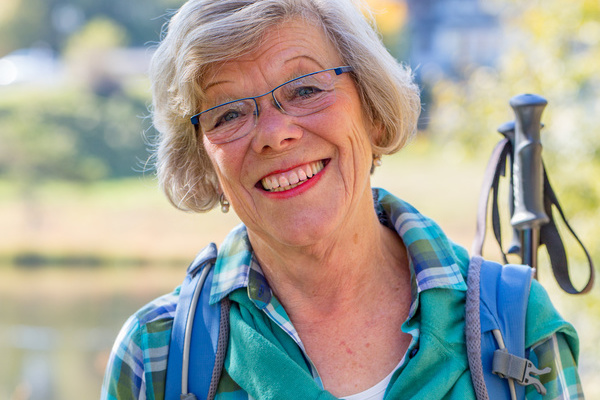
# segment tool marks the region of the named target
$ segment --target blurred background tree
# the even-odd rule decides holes
[[[33,57],[41,51],[52,67],[60,71],[55,82],[39,82],[34,75],[30,84],[11,85],[4,87],[0,101],[0,177],[11,179],[19,185],[25,198],[34,198],[35,189],[41,182],[60,179],[81,182],[110,178],[139,175],[148,156],[143,132],[149,126],[143,122],[148,113],[149,95],[144,75],[150,52],[142,47],[152,39],[158,39],[166,10],[180,2],[167,0],[121,2],[117,1],[3,0],[0,9],[0,56],[14,54],[22,59],[31,59],[28,64],[17,64],[15,73],[25,73],[28,68],[34,68],[33,75],[49,72],[31,65],[40,61]],[[5,69],[0,68],[0,81],[7,83],[7,61],[3,60]]]
[[[176,9],[183,3],[179,0],[130,0],[126,1],[114,0],[1,0],[0,5],[0,54],[7,54],[17,49],[30,47],[38,43],[43,43],[58,52],[62,51],[71,34],[76,31],[89,20],[97,17],[109,19],[125,29],[132,46],[143,46],[149,42],[158,40],[162,25],[166,21],[169,10]]]

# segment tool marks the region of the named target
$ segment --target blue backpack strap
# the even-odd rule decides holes
[[[171,340],[168,359],[165,392],[165,400],[195,400],[197,395],[199,399],[208,399],[214,397],[222,368],[227,344],[228,324],[228,300],[210,306],[209,299],[213,276],[213,266],[217,257],[217,249],[215,244],[211,243],[198,254],[196,258],[188,268],[186,277],[181,287],[172,327]],[[187,378],[193,375],[193,379]]]
[[[474,386],[478,399],[525,399],[525,385],[533,384],[539,393],[545,393],[544,387],[532,374],[539,374],[549,372],[537,370],[525,356],[525,321],[533,271],[530,267],[522,265],[503,265],[489,261],[485,261],[480,257],[473,257],[469,267],[466,318],[467,352]]]

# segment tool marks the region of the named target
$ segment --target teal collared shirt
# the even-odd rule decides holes
[[[373,189],[375,209],[381,223],[395,230],[402,239],[408,251],[411,272],[412,300],[410,312],[401,329],[412,336],[411,343],[392,383],[410,375],[412,381],[408,387],[400,389],[405,395],[396,392],[391,398],[408,398],[419,393],[420,387],[429,387],[428,392],[421,392],[423,398],[474,398],[467,367],[462,357],[464,345],[463,332],[464,328],[463,303],[466,284],[464,279],[470,259],[466,250],[450,241],[436,223],[421,214],[410,205],[381,189]],[[117,339],[110,358],[102,391],[102,399],[163,399],[167,357],[172,321],[179,293],[177,288],[173,293],[157,299],[139,311],[128,320]],[[219,250],[211,292],[211,302],[216,302],[239,289],[245,289],[251,302],[289,335],[304,353],[304,346],[287,313],[270,288],[255,257],[244,226],[240,225],[229,234]],[[560,366],[568,373],[554,375],[568,380],[567,384],[574,399],[581,391],[576,365],[576,355],[563,337],[559,342]],[[440,306],[438,311],[448,314],[449,322],[444,328],[453,339],[437,338],[438,333],[422,336],[422,326],[427,330],[439,320],[431,310],[437,310],[436,300],[455,305],[446,309]],[[249,399],[249,395],[224,372],[217,393],[217,399]],[[446,389],[442,383],[448,381],[442,372],[430,376],[434,369],[425,370],[425,365],[438,362],[435,356],[454,354],[455,360],[449,360],[449,367],[456,376],[456,382]],[[550,349],[544,352],[541,344],[536,348],[544,354],[533,353],[540,359],[549,359]],[[311,363],[311,371],[316,384],[322,385],[316,369]],[[421,339],[432,342],[432,346],[420,346]],[[420,301],[426,301],[424,315],[421,311]],[[551,394],[553,380],[545,383]],[[528,392],[528,398],[538,398],[535,393]],[[431,296],[421,296],[430,290]],[[427,382],[415,382],[426,378]],[[445,351],[452,348],[456,353]]]

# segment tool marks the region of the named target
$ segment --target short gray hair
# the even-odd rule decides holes
[[[190,121],[191,115],[196,114],[205,99],[202,84],[207,70],[212,66],[246,54],[257,48],[268,29],[292,18],[301,18],[322,29],[337,49],[344,64],[353,66],[353,76],[359,92],[364,110],[369,119],[383,128],[383,132],[372,145],[373,154],[391,154],[402,148],[415,131],[420,108],[420,95],[410,70],[396,61],[383,45],[371,19],[363,15],[360,4],[353,0],[188,0],[170,20],[167,32],[154,54],[150,69],[153,98],[153,123],[159,134],[155,151],[156,168],[159,181],[172,204],[181,209],[199,212],[210,210],[217,204],[220,190],[217,176],[195,128]]]

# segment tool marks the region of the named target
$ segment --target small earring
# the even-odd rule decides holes
[[[380,167],[382,166],[382,162],[381,155],[374,155],[373,158],[373,163],[374,167]]]
[[[221,211],[224,213],[228,213],[230,208],[230,204],[228,200],[225,197],[224,193],[221,193],[219,200],[221,207]]]

